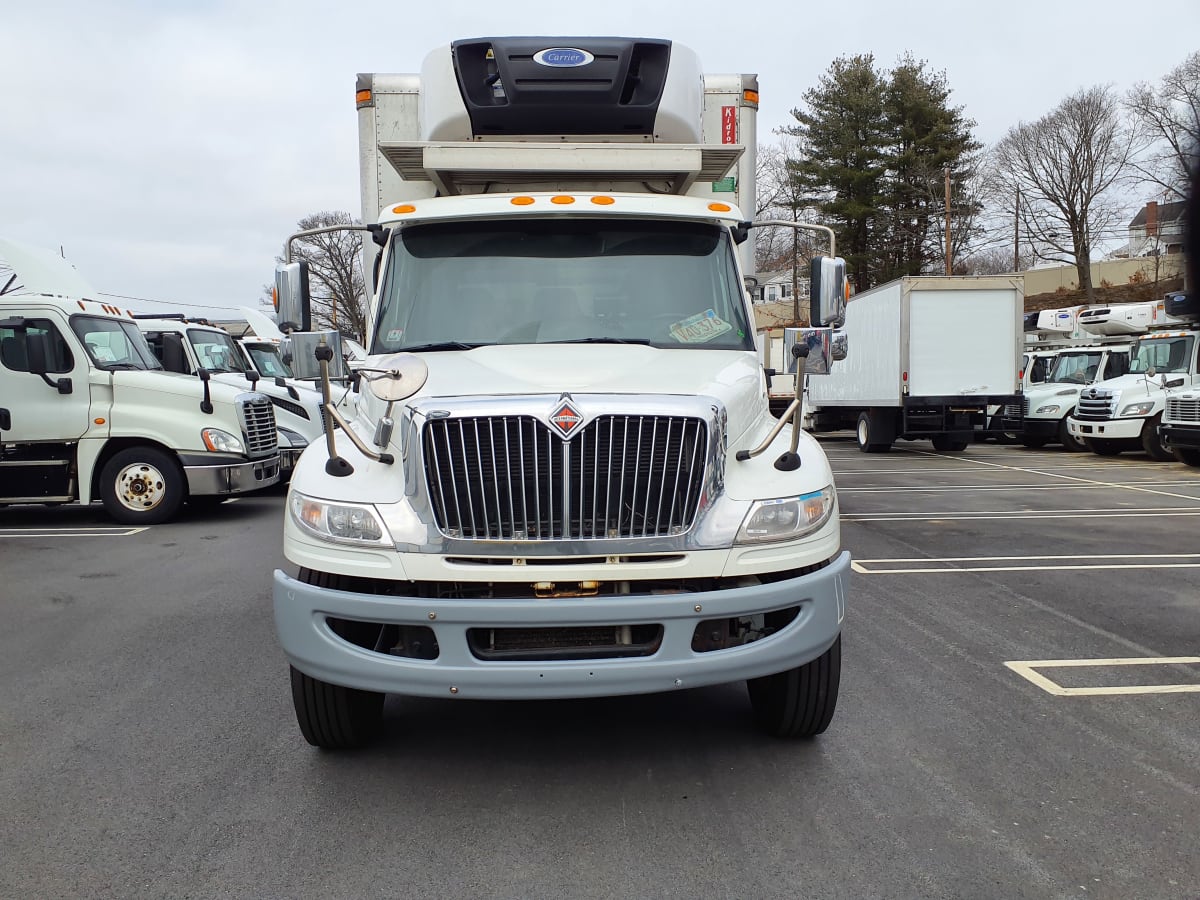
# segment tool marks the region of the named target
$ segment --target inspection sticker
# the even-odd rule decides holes
[[[713,309],[709,309],[704,312],[675,323],[670,328],[671,334],[679,341],[683,343],[705,343],[732,330],[732,324],[718,317]]]

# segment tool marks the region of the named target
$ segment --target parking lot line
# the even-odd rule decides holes
[[[1008,521],[1054,519],[1122,518],[1191,517],[1200,516],[1200,508],[1162,508],[1143,511],[1131,511],[1127,509],[1049,511],[973,512],[919,513],[897,512],[870,514],[842,514],[842,522],[915,522],[965,520],[975,521],[1002,520]]]
[[[135,535],[146,531],[149,527],[91,526],[64,526],[62,527],[50,527],[0,528],[0,536],[16,538],[60,537],[126,537]]]
[[[838,494],[857,493],[880,493],[946,492],[950,493],[969,491],[973,493],[991,491],[1056,491],[1079,490],[1104,490],[1108,485],[1086,483],[1084,484],[1043,484],[1039,485],[1023,484],[1005,484],[993,485],[985,484],[885,487],[838,487]],[[1186,486],[1190,483],[1156,482],[1129,482],[1133,484],[1139,484],[1162,487]],[[1200,488],[1200,482],[1196,482],[1196,486]]]
[[[1136,658],[1006,661],[1004,665],[1048,693],[1057,696],[1106,696],[1200,692],[1200,683],[1184,683],[1140,686],[1064,687],[1036,670],[1046,668],[1135,666],[1140,665],[1190,665],[1200,663],[1200,657],[1140,657]]]
[[[1089,555],[1043,555],[982,557],[939,557],[856,559],[852,561],[853,572],[866,575],[965,573],[1019,571],[1075,571],[1092,570],[1200,568],[1200,554],[1093,554]],[[1193,560],[1188,562],[1111,562],[1115,560]],[[1012,565],[974,565],[977,563],[1016,563]]]

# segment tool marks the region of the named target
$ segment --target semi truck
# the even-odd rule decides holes
[[[1176,459],[1191,467],[1200,467],[1200,393],[1197,389],[1197,376],[1191,375],[1177,390],[1169,390],[1159,428],[1159,437],[1163,444],[1169,448]],[[1164,297],[1164,310],[1168,315],[1181,320],[1200,322],[1200,296],[1193,291],[1178,291]],[[1190,373],[1200,372],[1200,349],[1197,360]]]
[[[0,240],[0,255],[13,271],[0,279],[0,504],[87,505],[99,499],[108,515],[120,523],[145,526],[169,521],[185,502],[199,507],[277,483],[279,470],[275,417],[271,403],[263,393],[207,378],[198,379],[163,371],[129,312],[99,299],[94,289],[62,258],[12,242]]]
[[[134,318],[159,362],[169,371],[197,377],[203,370],[214,380],[257,391],[266,396],[275,409],[282,478],[287,479],[300,455],[311,441],[320,439],[323,434],[321,394],[310,384],[292,378],[273,344],[238,341],[227,331],[208,322],[178,314],[136,314]]]
[[[896,439],[929,439],[939,451],[961,451],[979,435],[1001,430],[999,418],[988,411],[1020,402],[1020,361],[1023,344],[1023,279],[1009,276],[908,276],[855,295],[846,305],[844,329],[851,349],[846,359],[832,364],[828,377],[810,378],[805,397],[805,427],[815,432],[854,429],[859,449],[865,452],[888,452]]]
[[[1197,321],[1195,312],[1187,306],[1170,313],[1165,299],[1148,303],[1092,308],[1084,317],[1109,334],[1143,334],[1131,344],[1128,369],[1125,374],[1096,383],[1082,391],[1075,409],[1067,419],[1068,432],[1095,454],[1113,457],[1121,452],[1142,450],[1154,460],[1171,462],[1175,457],[1165,435],[1159,429],[1169,392],[1194,386],[1197,382]]]
[[[503,38],[465,39],[431,52],[418,75],[361,74],[357,83],[364,221],[374,286],[356,403],[329,403],[325,453],[306,452],[290,480],[283,551],[295,570],[274,573],[274,612],[300,730],[309,743],[326,748],[357,747],[378,729],[385,694],[466,699],[576,698],[670,691],[745,680],[758,727],[777,737],[816,736],[829,726],[837,700],[851,556],[842,547],[834,476],[819,444],[790,421],[771,417],[744,277],[751,274],[753,225],[739,206],[754,210],[755,75],[704,75],[692,50],[660,38]],[[306,281],[287,248],[275,278],[282,319],[302,320]],[[837,321],[845,267],[833,258],[822,261],[825,319]]]

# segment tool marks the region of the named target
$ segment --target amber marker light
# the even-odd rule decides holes
[[[372,98],[372,92],[368,89],[356,91],[356,103],[369,103]]]
[[[525,196],[518,196],[511,199],[511,204],[518,206],[526,206],[531,205],[535,202],[533,197]]]
[[[551,198],[552,204],[565,205],[573,204],[575,200],[574,196],[564,195],[558,195]]]
[[[606,206],[614,204],[614,198],[607,196],[594,196],[590,199],[593,204]]]
[[[411,213],[416,211],[416,206],[409,204],[402,204],[404,205],[399,205],[392,208],[392,213],[397,214],[402,214]]]
[[[708,209],[715,212],[730,212],[733,208],[727,204],[721,203],[709,203]]]
[[[746,102],[757,104],[759,101],[759,91],[747,89],[743,93],[743,97]]]
[[[104,425],[106,421],[104,418],[98,417],[93,420],[95,425]]]

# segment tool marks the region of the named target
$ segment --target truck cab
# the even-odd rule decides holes
[[[0,241],[0,253],[15,271],[0,296],[0,505],[26,504],[85,505],[100,500],[111,518],[126,524],[151,525],[169,520],[185,502],[198,506],[276,483],[280,477],[274,413],[267,397],[250,389],[164,372],[129,313],[102,301],[64,260],[20,245]]]
[[[1082,389],[1097,382],[1113,379],[1126,373],[1129,363],[1129,343],[1068,347],[1054,351],[1048,374],[1040,383],[1030,385],[1025,389],[1023,417],[1018,422],[1021,443],[1026,447],[1039,448],[1051,443],[1059,443],[1069,452],[1081,452],[1089,449],[1068,430],[1067,419],[1074,410]]]
[[[281,477],[289,477],[297,459],[310,442],[321,437],[322,419],[320,394],[309,384],[296,381],[282,360],[275,345],[265,342],[265,346],[252,345],[251,353],[228,332],[205,321],[194,320],[182,315],[136,315],[135,319],[157,359],[170,371],[198,377],[205,370],[213,380],[257,391],[266,396],[274,407],[281,461]]]
[[[775,736],[814,736],[829,726],[836,701],[850,555],[841,547],[837,497],[829,464],[815,439],[770,414],[745,281],[750,224],[725,187],[753,197],[752,144],[758,87],[752,76],[703,76],[693,53],[673,42],[614,38],[489,38],[457,42],[428,56],[421,76],[360,75],[358,85],[364,205],[375,286],[357,403],[349,420],[327,403],[329,453],[305,453],[291,479],[283,549],[296,572],[275,572],[275,626],[291,668],[296,717],[307,741],[326,748],[356,747],[375,733],[385,693],[466,699],[567,698],[669,691],[746,679],[758,725]],[[305,302],[298,264],[287,262],[276,273],[281,309]]]

